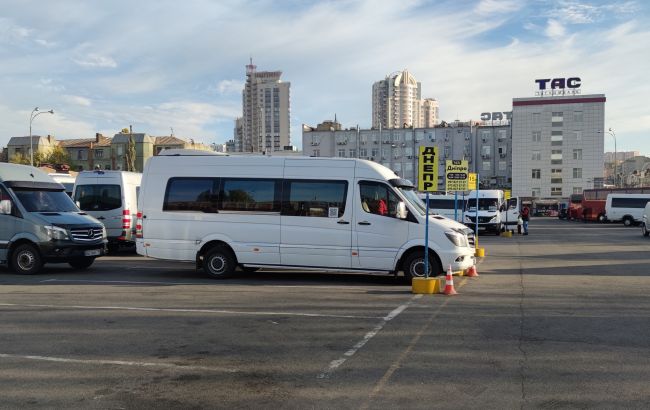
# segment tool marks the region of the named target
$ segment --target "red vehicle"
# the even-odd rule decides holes
[[[643,188],[617,188],[619,189],[609,188],[585,189],[582,195],[572,195],[569,212],[571,219],[580,219],[586,221],[592,221],[605,222],[606,218],[605,207],[608,194],[613,193],[628,193],[637,194],[650,193],[650,186]]]

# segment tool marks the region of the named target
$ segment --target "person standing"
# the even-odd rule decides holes
[[[530,210],[528,206],[526,205],[525,204],[521,212],[521,216],[523,223],[523,228],[524,232],[523,235],[528,235],[528,226],[530,215]]]

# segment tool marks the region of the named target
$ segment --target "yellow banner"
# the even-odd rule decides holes
[[[446,191],[451,192],[468,190],[468,160],[447,160],[445,169],[446,183]]]
[[[476,190],[477,188],[477,174],[475,173],[469,173],[468,182],[468,190]]]
[[[418,167],[418,190],[422,192],[434,192],[438,190],[438,165],[437,161],[438,157],[438,147],[433,147],[419,146]]]
[[[504,196],[505,200],[509,200],[511,197],[511,190],[505,190],[504,192]]]

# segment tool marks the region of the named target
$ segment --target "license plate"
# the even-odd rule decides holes
[[[101,250],[97,249],[93,249],[95,250],[88,250],[84,251],[84,256],[97,256],[101,255]]]

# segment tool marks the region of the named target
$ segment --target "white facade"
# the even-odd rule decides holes
[[[377,128],[382,127],[386,129],[393,128],[420,127],[421,84],[406,70],[394,73],[382,80],[374,83],[372,89],[372,120],[373,128]]]
[[[271,151],[279,151],[290,144],[290,83],[281,81],[282,71],[257,71],[251,60],[246,73],[247,78],[243,94],[243,115],[241,125],[241,138],[236,131],[235,135],[237,148],[244,152],[254,152],[259,153]]]
[[[574,193],[581,193],[583,189],[602,186],[603,180],[604,124],[604,109],[606,99],[603,94],[588,95],[518,98],[513,99],[512,130],[512,196],[518,196],[544,198],[558,198],[567,197]]]

